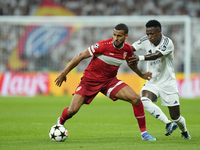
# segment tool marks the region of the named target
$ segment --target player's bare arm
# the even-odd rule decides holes
[[[132,57],[131,56],[128,62],[130,64],[134,64],[139,61],[144,60],[142,61],[146,60],[144,61],[149,60],[156,60],[156,59],[161,57],[164,55],[159,51],[158,50],[154,53],[153,53],[141,56],[137,56],[135,53]],[[132,46],[133,50],[134,52],[135,50]]]
[[[60,87],[62,84],[64,80],[66,83],[67,78],[66,75],[74,68],[84,59],[91,57],[90,53],[89,53],[88,49],[86,50],[75,57],[73,58],[65,68],[58,76],[55,80],[56,81],[54,81],[56,85]]]
[[[146,80],[150,80],[152,77],[152,73],[150,72],[142,73],[139,69],[136,62],[135,64],[134,62],[134,65],[130,64],[129,63],[127,59],[127,63],[128,65],[131,69],[132,70],[139,76],[144,79]]]

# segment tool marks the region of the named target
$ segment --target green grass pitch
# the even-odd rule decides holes
[[[68,129],[69,135],[65,142],[55,142],[51,141],[48,134],[51,127],[55,124],[57,119],[61,114],[63,109],[69,105],[72,97],[55,97],[40,96],[31,98],[23,97],[0,97],[0,150],[56,150],[60,149],[75,150],[83,149],[86,150],[190,150],[200,150],[200,116],[199,118],[200,110],[200,99],[180,99],[181,107],[181,113],[186,119],[188,129],[192,138],[191,140],[182,140],[179,128],[169,137],[165,136],[165,124],[159,121],[146,112],[147,131],[153,136],[157,138],[157,141],[150,142],[141,140],[139,128],[135,119],[132,108],[130,104],[119,100],[115,102],[105,97],[102,98],[96,97],[90,105],[84,105],[75,116],[66,122],[65,127]],[[161,106],[161,108],[169,118],[168,108]],[[160,102],[157,103],[160,107]]]

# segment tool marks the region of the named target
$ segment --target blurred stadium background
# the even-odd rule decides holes
[[[22,96],[49,95],[61,96],[64,95],[71,95],[75,89],[85,68],[89,61],[89,59],[83,62],[75,69],[69,75],[67,83],[60,88],[56,87],[53,82],[58,74],[75,55],[86,49],[91,45],[100,40],[112,37],[113,27],[118,23],[123,22],[127,23],[130,29],[128,41],[131,44],[145,34],[145,23],[150,19],[157,19],[163,24],[163,34],[169,37],[174,41],[175,49],[175,68],[178,86],[181,97],[200,97],[200,43],[198,37],[200,34],[200,0],[166,0],[109,0],[50,0],[0,0],[0,92],[2,96]],[[144,81],[138,77],[124,64],[120,68],[119,73],[119,77],[131,86],[139,93]],[[141,70],[145,71],[145,63],[140,63],[139,66]],[[43,16],[54,16],[52,18]],[[110,19],[107,22],[103,19]],[[74,22],[72,18],[76,18]]]

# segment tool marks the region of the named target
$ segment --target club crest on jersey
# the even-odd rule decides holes
[[[79,86],[78,88],[77,86],[76,92],[80,90],[82,87],[83,86]]]
[[[123,57],[125,59],[127,55],[127,52],[124,52]]]
[[[99,43],[95,43],[97,44],[94,44],[94,49],[98,49],[99,45]]]
[[[164,51],[166,50],[166,46],[164,45],[160,46],[159,45],[159,50],[160,48],[163,52]]]

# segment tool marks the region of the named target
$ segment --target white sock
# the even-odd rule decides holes
[[[185,118],[181,116],[176,120],[172,120],[180,127],[178,128],[182,131],[180,132],[186,132],[187,131]]]
[[[143,131],[145,132],[141,132],[141,135],[147,132],[148,131]]]
[[[155,117],[156,118],[161,121],[165,123],[166,124],[170,123],[171,122],[167,117],[158,106],[153,103],[150,99],[146,97],[142,97],[141,99],[145,110]]]

